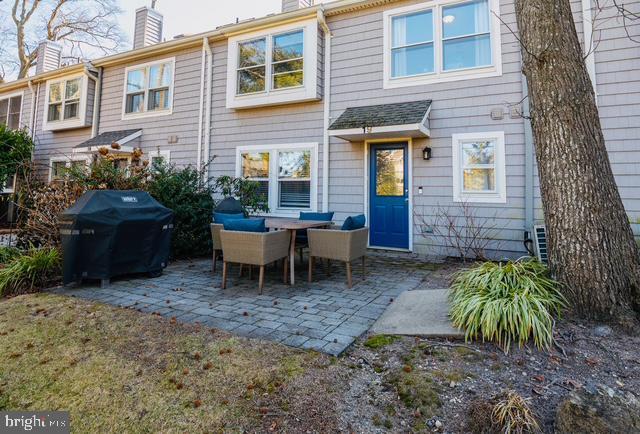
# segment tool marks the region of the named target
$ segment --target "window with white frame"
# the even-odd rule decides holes
[[[318,20],[312,19],[280,26],[269,30],[263,30],[228,38],[228,49],[227,108],[249,107],[319,99],[317,84],[318,66]]]
[[[304,30],[300,29],[283,34],[279,34],[242,42],[238,44],[237,94],[241,95],[259,92],[302,86],[304,82]],[[266,53],[267,47],[271,47],[271,56],[268,58]]]
[[[160,150],[149,153],[149,164],[152,170],[154,170],[159,166],[166,165],[170,163],[170,150]]]
[[[82,94],[82,87],[83,77],[77,77],[75,78],[54,82],[48,84],[47,119],[48,124],[49,123],[80,119],[80,106]]]
[[[64,179],[72,168],[76,169],[79,168],[87,168],[89,164],[89,160],[88,157],[75,157],[71,158],[61,157],[55,157],[50,160],[50,164],[49,181],[55,181]]]
[[[454,134],[452,138],[453,154],[453,184],[455,201],[505,203],[506,198],[505,149],[503,132]]]
[[[316,210],[316,187],[315,183],[317,168],[317,144],[297,144],[295,145],[244,147],[238,149],[237,162],[237,175],[258,182],[260,186],[259,192],[263,194],[272,213],[277,214],[293,213],[300,210]]]
[[[169,59],[131,67],[127,68],[125,72],[125,92],[123,112],[123,117],[130,117],[159,114],[167,114],[171,112],[172,108],[172,100],[174,76],[174,59]]]
[[[498,13],[498,0],[435,0],[425,5],[419,4],[386,11],[384,15],[385,39],[385,88],[420,84],[437,81],[455,80],[501,74],[499,19],[492,12]]]
[[[10,129],[19,129],[20,127],[22,103],[22,93],[11,95],[13,96],[0,97],[0,125],[5,125]]]

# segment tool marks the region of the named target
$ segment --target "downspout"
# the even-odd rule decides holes
[[[207,178],[210,171],[208,167],[210,156],[211,128],[212,95],[212,82],[213,52],[208,40],[207,38],[206,41],[205,47],[207,58],[206,90],[205,128],[204,153],[204,164],[207,165]]]
[[[91,138],[97,137],[99,130],[100,113],[101,97],[102,89],[103,67],[98,68],[98,76],[97,78],[85,70],[87,77],[94,81],[95,85],[94,102],[92,122],[92,127]]]
[[[39,99],[40,93],[41,83],[38,83],[37,89],[36,91],[35,110],[34,114],[33,131],[33,138],[35,144],[36,138],[37,125],[38,115]],[[33,153],[32,151],[32,159],[34,158]],[[44,114],[44,109],[43,112]]]
[[[35,142],[35,130],[36,96],[36,92],[32,80],[28,80],[28,85],[31,95],[31,105],[29,119],[29,127],[31,130],[31,137]]]
[[[202,167],[202,145],[203,123],[204,101],[204,91],[205,73],[206,51],[206,47],[208,43],[208,40],[205,36],[202,41],[201,66],[200,95],[198,127],[197,159],[197,168],[199,172]]]
[[[329,204],[329,185],[330,139],[329,135],[330,117],[331,91],[331,45],[332,35],[324,15],[324,9],[318,10],[318,20],[325,36],[324,75],[323,89],[324,107],[323,138],[323,164],[322,187],[322,208],[323,212],[328,212]]]
[[[595,67],[595,49],[593,41],[593,20],[591,4],[591,0],[582,0],[582,13],[584,46],[585,63],[593,88],[596,101],[597,104],[596,72]]]

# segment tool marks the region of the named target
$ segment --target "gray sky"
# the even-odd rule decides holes
[[[234,22],[237,18],[244,19],[261,17],[271,13],[279,12],[281,8],[281,0],[158,0],[156,8],[164,17],[164,38],[168,40],[179,34],[193,34],[214,29],[217,26]],[[142,6],[150,6],[152,0],[119,0],[121,7],[125,12],[121,17],[121,27],[127,33],[130,42],[132,38],[135,10]]]

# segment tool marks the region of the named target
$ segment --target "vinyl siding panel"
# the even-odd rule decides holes
[[[142,135],[138,144],[145,154],[159,150],[171,150],[171,162],[181,166],[195,165],[197,156],[198,128],[202,56],[201,49],[196,48],[169,55],[157,56],[135,63],[140,64],[175,57],[173,109],[171,114],[122,120],[126,67],[131,65],[105,68],[103,72],[103,92],[100,117],[99,132],[138,128],[142,129]],[[178,142],[169,144],[169,136],[178,136]]]
[[[519,256],[525,253],[522,241],[525,228],[524,119],[510,117],[509,108],[522,102],[520,47],[513,33],[517,28],[512,0],[500,0],[502,76],[498,76],[389,89],[383,88],[383,11],[421,2],[416,0],[406,0],[326,18],[332,31],[331,88],[325,87],[324,66],[326,60],[323,33],[318,34],[318,94],[331,96],[330,114],[333,121],[348,107],[431,99],[433,103],[430,119],[431,138],[413,140],[411,160],[413,175],[412,201],[415,218],[412,230],[415,252],[438,255],[453,253],[442,238],[429,234],[443,211],[458,217],[463,225],[460,206],[453,202],[452,134],[503,130],[505,135],[507,200],[506,204],[472,203],[473,213],[490,227],[493,240],[488,249],[496,257]],[[597,12],[595,64],[599,111],[611,163],[630,220],[640,223],[640,45],[628,39],[627,32],[640,41],[640,22],[626,22],[626,30],[611,4]],[[236,147],[250,145],[283,145],[295,143],[318,143],[317,208],[322,208],[323,112],[325,100],[268,107],[236,110],[226,108],[226,88],[227,76],[227,40],[213,43],[213,69],[205,72],[211,79],[212,108],[209,176],[236,175]],[[143,60],[138,63],[175,57],[173,111],[171,115],[122,120],[125,66],[105,67],[99,132],[141,127],[143,134],[137,145],[146,153],[161,150],[171,150],[171,161],[180,165],[195,164],[197,159],[198,125],[202,52],[199,47]],[[329,209],[336,212],[335,221],[340,223],[349,215],[367,212],[365,145],[332,138],[329,173]],[[90,137],[91,128],[52,133],[42,131],[45,87],[42,83],[37,113],[36,160],[47,167],[50,156],[69,155],[72,147]],[[536,222],[544,221],[537,176],[534,180],[534,213]],[[582,39],[582,0],[571,0],[577,31]],[[31,98],[27,88],[23,102],[23,124],[29,117]],[[433,149],[433,159],[423,161],[421,151],[426,145]],[[492,120],[490,114],[496,108],[505,112],[502,120]],[[630,10],[640,12],[640,0],[624,3]],[[168,144],[169,136],[178,136],[178,143]]]
[[[506,147],[507,204],[473,204],[478,216],[489,219],[489,224],[496,226],[495,237],[499,241],[490,247],[513,257],[524,252],[521,241],[524,224],[524,135],[522,119],[510,119],[508,115],[499,121],[490,120],[491,109],[498,108],[508,111],[508,104],[516,104],[523,98],[520,74],[520,56],[516,40],[504,23],[501,27],[503,76],[389,89],[383,89],[383,10],[418,3],[413,0],[329,18],[329,24],[333,32],[332,61],[331,115],[334,120],[348,107],[429,99],[434,100],[430,118],[431,138],[413,140],[412,162],[413,166],[413,213],[420,216],[415,218],[413,230],[414,250],[421,253],[434,254],[452,253],[444,248],[444,241],[434,236],[422,236],[422,221],[428,226],[436,225],[438,210],[447,209],[449,213],[460,214],[459,206],[453,203],[452,174],[452,134],[472,132],[504,131]],[[343,220],[346,216],[364,212],[365,177],[364,144],[332,139],[330,162],[330,209],[336,210],[336,220]],[[511,1],[502,1],[500,8],[501,18],[510,28],[515,28],[515,16]],[[422,149],[429,145],[433,150],[433,158],[429,161],[422,160]],[[423,187],[423,195],[418,194],[418,187]]]
[[[43,179],[48,179],[51,158],[65,158],[70,159],[74,156],[72,148],[91,137],[91,127],[84,127],[73,129],[58,131],[44,131],[43,126],[46,114],[47,107],[46,96],[46,83],[41,83],[34,86],[36,90],[36,97],[37,103],[35,115],[36,119],[34,138],[35,146],[34,159],[38,172]],[[89,91],[87,95],[87,110],[93,110],[93,99],[95,95],[95,91],[93,81],[89,79],[88,84]],[[91,122],[90,117],[87,117],[87,122]]]
[[[298,143],[319,143],[318,162],[318,190],[317,205],[320,209],[322,198],[322,171],[323,101],[258,108],[235,110],[226,108],[227,52],[227,41],[221,41],[213,44],[213,61],[212,106],[212,132],[211,155],[216,157],[210,167],[210,176],[235,175],[236,165],[236,150],[237,146],[260,145],[271,145],[275,146]]]

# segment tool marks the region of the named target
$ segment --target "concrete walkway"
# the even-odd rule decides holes
[[[390,305],[380,318],[376,322],[371,329],[371,333],[380,334],[423,336],[453,338],[463,338],[465,333],[453,327],[448,316],[449,304],[447,299],[448,293],[447,288],[437,290],[417,290],[407,291],[401,294],[394,303]]]

